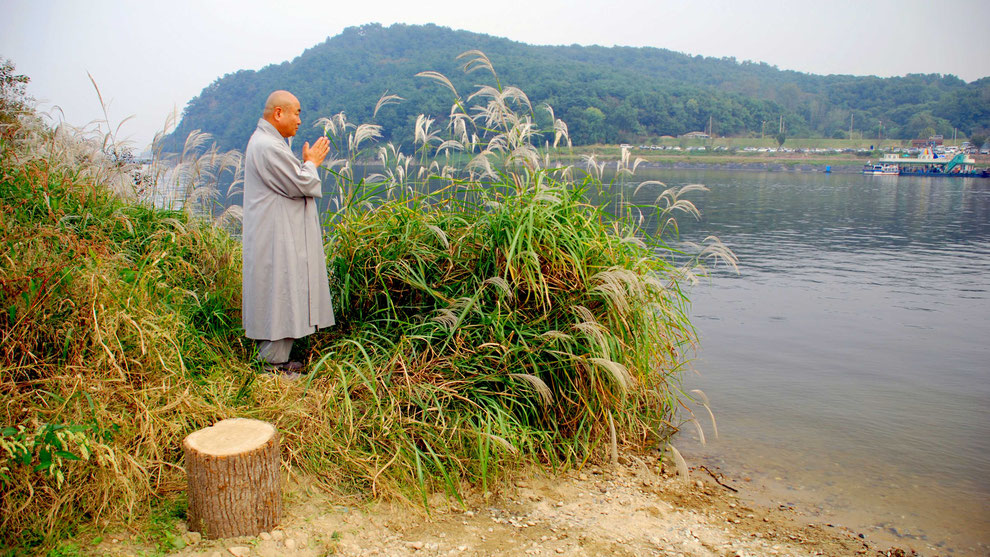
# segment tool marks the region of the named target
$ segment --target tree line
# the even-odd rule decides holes
[[[769,64],[689,55],[658,48],[559,46],[533,46],[496,37],[430,25],[368,25],[348,28],[290,61],[257,70],[243,70],[219,78],[189,102],[166,147],[177,151],[190,131],[198,129],[212,134],[222,149],[242,149],[253,131],[267,94],[276,89],[289,89],[301,100],[305,123],[343,111],[351,122],[380,124],[386,141],[411,144],[416,117],[421,113],[442,119],[448,113],[452,94],[432,81],[414,76],[427,68],[447,75],[459,92],[471,90],[476,80],[462,71],[456,55],[471,49],[483,50],[498,70],[501,84],[517,86],[527,93],[534,107],[533,118],[545,129],[550,129],[550,114],[534,108],[548,103],[569,127],[574,144],[634,142],[704,130],[719,136],[773,137],[783,128],[788,137],[852,137],[917,138],[934,134],[985,135],[990,128],[990,76],[968,84],[954,75],[918,74],[887,78],[840,75],[823,76],[779,69]],[[373,117],[374,106],[384,93],[399,95],[405,101],[384,107]]]

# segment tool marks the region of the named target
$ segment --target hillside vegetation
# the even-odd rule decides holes
[[[496,491],[505,472],[526,461],[557,470],[612,456],[618,444],[662,448],[685,418],[679,375],[695,340],[681,283],[691,280],[707,257],[732,262],[732,254],[714,238],[695,254],[672,248],[673,214],[697,215],[686,194],[700,187],[666,188],[657,182],[658,199],[648,207],[619,206],[620,217],[589,201],[611,196],[600,166],[590,159],[583,169],[550,167],[529,115],[534,110],[523,91],[504,86],[485,55],[475,51],[462,59],[474,79],[491,82],[465,100],[441,74],[423,81],[452,97],[450,135],[439,134],[425,115],[415,121],[416,152],[408,156],[392,144],[375,145],[379,127],[351,124],[340,112],[319,123],[343,152],[323,166],[330,200],[326,247],[339,325],[307,338],[296,350],[310,373],[297,383],[261,375],[240,326],[240,253],[234,208],[213,221],[209,209],[219,176],[239,169],[239,154],[203,148],[205,136],[191,135],[181,159],[163,156],[154,163],[173,171],[144,175],[115,157],[114,138],[45,127],[27,110],[6,116],[0,147],[0,490],[0,543],[16,552],[56,546],[60,539],[140,516],[163,504],[181,517],[184,482],[179,443],[186,434],[226,417],[253,417],[274,423],[282,434],[282,463],[339,496],[396,498],[423,505],[436,490],[458,501],[466,485]],[[367,179],[353,179],[354,161],[377,155],[383,172]],[[180,192],[181,208],[157,208],[148,202],[160,187]],[[550,136],[566,142],[566,125],[551,116]],[[624,157],[617,177],[628,180],[637,163]],[[656,237],[641,234],[651,220],[662,223]],[[453,167],[450,152],[461,152],[464,164]]]
[[[472,78],[458,74],[453,58],[460,52],[475,48],[485,52],[500,69],[501,84],[526,90],[535,107],[547,102],[568,125],[574,144],[636,142],[643,139],[709,129],[718,136],[773,136],[782,124],[788,137],[845,138],[852,127],[852,137],[917,138],[935,133],[968,135],[990,131],[990,77],[967,84],[955,76],[934,74],[884,78],[843,75],[822,76],[781,70],[766,64],[693,56],[656,48],[557,46],[533,46],[501,38],[434,26],[371,24],[347,29],[302,53],[298,58],[257,71],[245,70],[221,77],[188,104],[169,147],[176,151],[188,134],[197,128],[213,135],[222,149],[244,149],[267,94],[276,89],[289,89],[301,99],[306,122],[343,111],[353,121],[379,123],[384,140],[411,146],[413,125],[418,114],[434,115],[445,125],[448,106],[443,92],[414,77],[417,72],[430,69],[448,75],[460,91],[476,85]],[[383,108],[372,118],[378,99],[386,93],[402,96],[404,102]],[[550,129],[548,117],[537,110],[533,116],[544,129]]]

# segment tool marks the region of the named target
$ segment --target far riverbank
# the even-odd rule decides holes
[[[770,152],[751,154],[742,154],[730,152],[716,152],[693,154],[643,152],[633,149],[630,154],[631,160],[643,159],[637,168],[691,170],[736,170],[766,172],[809,172],[860,173],[864,165],[869,162],[878,160],[886,153],[876,150],[869,156],[845,153],[825,156],[794,152]],[[561,164],[580,165],[591,155],[598,164],[604,162],[613,167],[622,158],[620,146],[594,146],[577,148],[569,152],[557,151],[556,160]],[[990,168],[990,155],[972,155],[977,168]]]

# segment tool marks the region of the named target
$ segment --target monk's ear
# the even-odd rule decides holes
[[[282,113],[282,107],[280,106],[275,106],[272,113],[273,114],[273,118],[277,119],[281,117]]]

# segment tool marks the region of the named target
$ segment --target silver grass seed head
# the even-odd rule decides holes
[[[432,318],[433,321],[440,323],[443,327],[449,331],[452,331],[457,322],[457,315],[450,308],[441,308],[437,310],[437,315]]]
[[[632,172],[635,173],[638,168],[641,164],[645,163],[646,161],[643,157],[638,157],[634,160],[632,168]]]
[[[514,298],[514,294],[511,289],[509,283],[502,277],[495,276],[497,277],[490,277],[483,282],[483,285],[488,286],[493,286],[507,298],[510,299]]]
[[[541,379],[535,375],[523,373],[510,373],[509,376],[514,379],[523,381],[531,387],[539,396],[542,405],[545,406],[552,404],[553,400],[553,395],[548,385]]]
[[[384,94],[380,98],[376,104],[373,113],[373,118],[377,117],[377,113],[382,107],[393,104],[397,104],[405,99],[396,94],[389,95],[387,89]]]
[[[443,230],[437,226],[433,225],[427,225],[427,227],[437,238],[445,249],[449,249],[450,246],[447,234]]]
[[[633,383],[633,379],[627,367],[608,358],[601,358],[593,357],[588,360],[595,364],[609,373],[610,376],[618,387],[623,395],[627,394]]]
[[[667,445],[667,450],[672,454],[678,474],[678,475],[683,482],[689,481],[689,469],[683,457],[673,444],[669,443]]]
[[[425,71],[415,74],[416,77],[421,77],[433,80],[439,83],[449,89],[454,94],[455,98],[460,98],[460,97],[451,81],[444,75],[435,71]]]
[[[465,150],[463,143],[455,139],[448,139],[439,145],[437,149],[438,153],[441,152],[455,151],[462,152]]]
[[[467,58],[468,60],[463,64],[462,68],[465,73],[470,73],[479,69],[487,69],[494,77],[496,74],[493,65],[488,57],[481,50],[471,50],[460,54],[455,58],[458,59]]]
[[[495,178],[496,174],[493,169],[489,159],[490,151],[486,150],[477,155],[466,165],[465,169],[469,171],[478,171],[481,177]]]
[[[540,335],[541,338],[553,340],[560,340],[569,341],[573,338],[571,335],[555,330],[551,330],[545,332]]]
[[[654,180],[648,180],[642,182],[634,189],[633,196],[634,197],[639,194],[640,190],[644,187],[658,185],[656,186],[666,187],[666,185],[662,182]]]
[[[377,139],[381,137],[382,126],[371,124],[361,124],[355,129],[354,133],[349,136],[349,148],[351,152],[356,152],[360,150],[360,145],[365,141],[371,139]]]
[[[590,310],[586,307],[582,305],[575,305],[571,307],[571,308],[578,317],[580,321],[584,322],[593,323],[597,325],[598,321]]]

